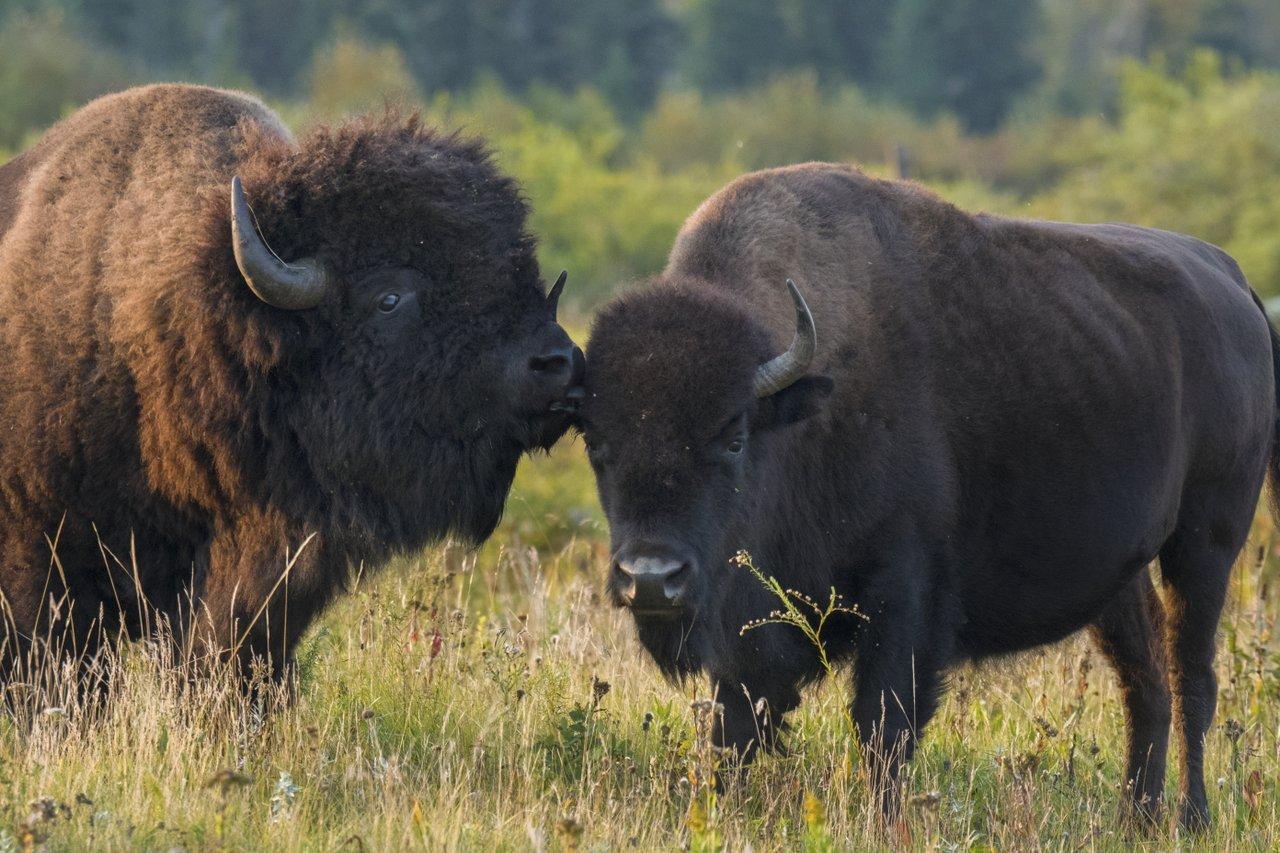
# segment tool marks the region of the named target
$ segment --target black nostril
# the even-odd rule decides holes
[[[568,371],[571,365],[571,356],[562,352],[557,352],[531,357],[529,361],[529,369],[535,373],[542,374],[560,374]]]
[[[646,608],[671,606],[677,604],[683,596],[690,571],[690,563],[651,557],[641,557],[632,559],[624,559],[614,563],[613,569],[617,576],[617,587],[623,602],[630,606]]]

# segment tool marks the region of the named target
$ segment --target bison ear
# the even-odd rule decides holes
[[[825,376],[805,376],[788,386],[760,400],[756,415],[752,424],[753,431],[762,431],[788,426],[804,420],[820,412],[834,387],[834,381]]]

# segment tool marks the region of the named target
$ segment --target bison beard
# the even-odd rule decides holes
[[[732,559],[741,549],[783,585],[824,603],[832,589],[868,619],[838,613],[821,637],[832,659],[854,662],[852,714],[882,808],[897,809],[897,774],[937,706],[947,671],[959,663],[1028,649],[1088,628],[1121,680],[1129,725],[1127,798],[1132,813],[1151,820],[1160,811],[1170,719],[1175,709],[1182,761],[1179,817],[1191,829],[1209,820],[1203,777],[1204,738],[1215,707],[1214,636],[1233,561],[1245,542],[1267,468],[1280,472],[1276,401],[1280,343],[1235,263],[1218,249],[1188,237],[1129,226],[1079,226],[967,215],[910,184],[874,180],[846,167],[811,164],[745,176],[711,198],[685,223],[660,280],[620,296],[595,318],[580,422],[613,540],[608,587],[616,604],[632,608],[643,645],[669,677],[706,672],[724,708],[719,741],[748,759],[799,702],[799,686],[824,674],[814,647],[792,626],[742,627],[778,608],[778,601]],[[818,345],[805,374],[774,359],[784,348],[803,363],[813,349],[782,280],[794,275],[812,309]],[[1157,595],[1148,566],[1158,557],[1164,596]]]
[[[0,337],[8,365],[0,378],[0,582],[7,612],[6,675],[49,636],[81,651],[120,628],[136,638],[147,622],[163,616],[197,652],[288,661],[296,638],[357,566],[375,567],[391,555],[452,533],[478,543],[496,526],[521,452],[552,444],[565,427],[581,357],[554,319],[554,300],[545,297],[518,188],[494,168],[481,144],[425,129],[416,118],[388,114],[315,131],[297,142],[270,111],[249,96],[198,87],[154,86],[101,99],[50,130],[31,151],[0,168]],[[323,289],[292,299],[273,256],[324,270]],[[259,252],[232,250],[231,186],[240,177],[252,215],[237,222],[242,237],[267,243]]]

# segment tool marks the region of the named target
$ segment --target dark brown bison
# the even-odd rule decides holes
[[[831,588],[868,618],[840,614],[823,637],[829,654],[857,659],[852,714],[885,809],[896,807],[896,770],[936,708],[946,672],[956,664],[1031,648],[1088,628],[1123,682],[1129,732],[1127,779],[1137,812],[1151,817],[1161,799],[1171,707],[1177,711],[1182,753],[1181,821],[1194,828],[1207,822],[1202,744],[1216,704],[1213,642],[1232,564],[1245,541],[1277,435],[1275,336],[1236,264],[1220,250],[1187,236],[1124,225],[1081,226],[967,215],[912,184],[874,180],[849,167],[814,164],[747,175],[711,198],[687,222],[659,280],[618,298],[598,315],[591,337],[581,423],[612,534],[611,596],[633,612],[641,641],[667,674],[708,673],[723,705],[720,742],[749,756],[799,701],[798,686],[822,675],[816,651],[794,627],[741,628],[779,605],[732,557],[741,548],[785,586],[825,602]],[[1158,556],[1163,602],[1147,570]]]
[[[365,118],[296,139],[265,106],[242,94],[190,86],[152,86],[97,100],[49,131],[31,150],[0,170],[0,470],[0,567],[10,664],[39,639],[66,640],[78,653],[121,628],[136,637],[149,620],[166,616],[196,651],[264,655],[285,662],[297,637],[357,566],[370,566],[448,534],[479,542],[496,526],[521,452],[550,445],[566,427],[581,375],[581,354],[554,319],[558,287],[545,295],[518,187],[495,169],[481,143],[425,129],[416,117]]]

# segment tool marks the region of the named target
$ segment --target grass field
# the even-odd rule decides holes
[[[789,754],[762,758],[747,781],[716,797],[707,784],[716,759],[707,739],[706,683],[669,686],[642,657],[627,617],[600,602],[604,534],[578,442],[523,464],[506,520],[496,538],[476,555],[446,546],[361,579],[310,634],[301,653],[296,696],[247,701],[226,677],[190,684],[153,648],[126,646],[107,708],[84,713],[73,699],[52,699],[29,726],[0,720],[0,851],[44,844],[49,849],[392,849],[447,846],[474,849],[863,849],[887,843],[873,828],[845,710],[845,674],[812,691],[794,721]],[[1241,559],[1221,633],[1219,713],[1209,741],[1209,781],[1216,822],[1209,836],[1195,843],[1168,830],[1151,838],[1129,836],[1117,817],[1123,741],[1123,713],[1106,663],[1082,640],[958,673],[906,782],[911,847],[922,849],[1120,849],[1135,844],[1257,850],[1280,848],[1277,778],[1280,768],[1280,645],[1276,638],[1276,571],[1268,557],[1271,522],[1261,515],[1246,557]]]

